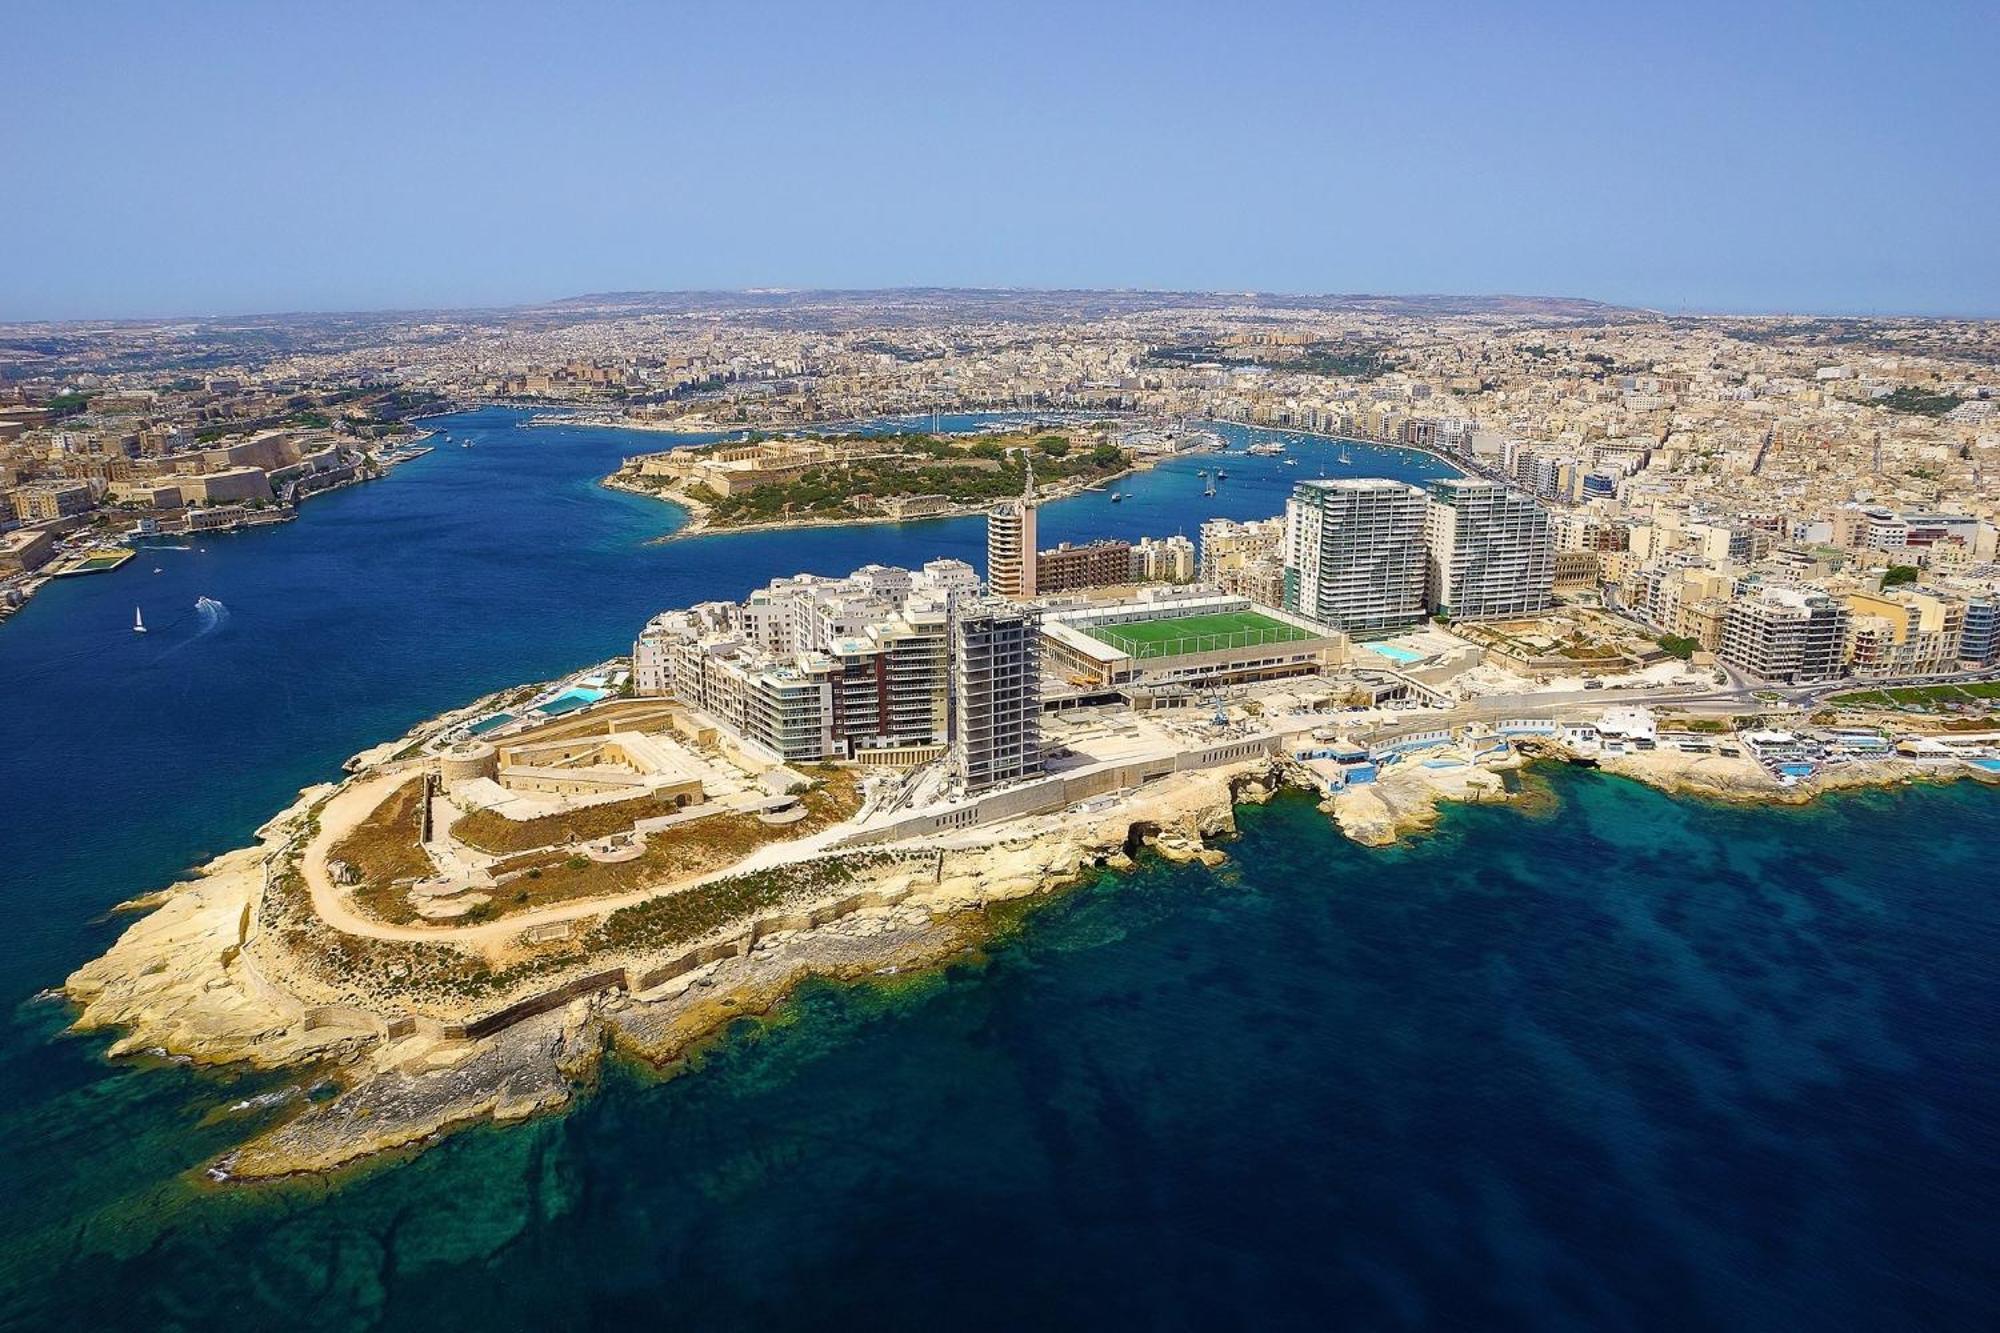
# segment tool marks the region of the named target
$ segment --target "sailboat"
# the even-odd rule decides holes
[[[141,609],[135,605],[135,617],[133,631],[136,634],[143,634],[147,632],[147,629],[143,622],[143,618]]]

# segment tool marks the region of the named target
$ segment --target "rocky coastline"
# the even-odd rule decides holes
[[[293,858],[336,786],[311,787],[259,832],[258,844],[215,858],[184,883],[131,904],[141,915],[103,956],[80,968],[64,983],[78,1031],[115,1031],[107,1054],[163,1053],[200,1063],[323,1069],[330,1097],[300,1100],[299,1110],[210,1166],[213,1179],[257,1179],[331,1170],[480,1121],[509,1121],[565,1105],[611,1051],[669,1068],[737,1017],[766,1013],[806,977],[857,980],[918,969],[976,947],[988,934],[987,909],[1069,886],[1101,871],[1130,869],[1141,854],[1219,865],[1240,804],[1265,801],[1282,788],[1318,789],[1318,779],[1289,761],[1262,759],[1162,778],[1093,813],[1034,816],[905,846],[824,857],[778,873],[798,876],[774,909],[735,920],[696,939],[633,940],[593,949],[523,937],[461,950],[442,927],[436,945],[354,940],[302,916]],[[1471,765],[1393,765],[1375,782],[1323,794],[1320,808],[1355,842],[1382,847],[1433,828],[1444,804],[1521,800],[1523,766],[1581,758],[1551,747]],[[1808,782],[1784,787],[1753,762],[1654,751],[1599,761],[1604,771],[1679,795],[1735,802],[1803,804],[1825,791],[1955,776],[1897,761],[1851,766]],[[367,753],[379,765],[407,744],[407,738]]]
[[[736,921],[693,942],[613,948],[574,956],[513,940],[480,959],[449,956],[452,945],[399,946],[365,957],[351,938],[331,941],[337,968],[324,966],[327,938],[298,920],[287,860],[334,787],[313,787],[261,831],[259,844],[215,858],[131,925],[104,955],[73,972],[62,989],[76,1007],[74,1031],[115,1031],[108,1055],[160,1052],[206,1065],[240,1063],[264,1069],[325,1065],[334,1092],[213,1164],[215,1178],[250,1179],[331,1169],[480,1119],[508,1120],[564,1103],[611,1046],[664,1065],[737,1016],[767,1010],[808,975],[848,979],[922,966],[980,939],[980,914],[990,906],[1062,887],[1102,867],[1123,866],[1145,845],[1178,859],[1220,860],[1207,841],[1233,831],[1233,803],[1245,792],[1269,794],[1256,773],[1221,770],[1176,775],[1087,823],[1044,816],[932,849],[857,853],[837,878],[813,862],[803,891],[776,913]],[[473,965],[504,982],[469,994],[415,984],[419,964],[447,971]]]

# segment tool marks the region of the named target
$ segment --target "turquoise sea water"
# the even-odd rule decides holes
[[[62,1008],[26,1000],[110,939],[104,907],[228,845],[347,754],[475,693],[614,653],[654,608],[746,589],[774,573],[976,552],[976,521],[643,545],[669,522],[660,506],[590,486],[632,440],[606,432],[521,430],[485,413],[474,450],[444,449],[384,482],[314,501],[300,522],[60,585],[0,634],[0,692],[21,700],[0,753],[2,993],[17,1004],[1,1050],[0,1324],[25,1328],[1099,1327],[1984,1328],[2000,1293],[1989,1215],[2000,1192],[2000,918],[1989,857],[2000,831],[2000,794],[1974,785],[1845,796],[1804,811],[1736,810],[1676,801],[1599,774],[1558,771],[1535,806],[1450,809],[1438,834],[1386,851],[1345,844],[1303,800],[1246,811],[1230,865],[1215,873],[1150,863],[1029,910],[980,958],[886,986],[812,985],[770,1022],[742,1022],[681,1078],[617,1067],[568,1115],[477,1131],[336,1180],[216,1190],[195,1170],[296,1096],[297,1079],[104,1063],[100,1041],[61,1038]],[[1134,501],[1052,507],[1050,537],[1191,530],[1204,515],[1194,460],[1134,481]],[[1219,512],[1268,514],[1297,472],[1232,457]],[[136,645],[127,628],[134,599],[161,628]],[[191,615],[202,594],[227,614]]]

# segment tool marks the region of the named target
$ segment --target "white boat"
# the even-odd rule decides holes
[[[143,618],[141,609],[135,606],[135,619],[133,628],[133,632],[137,634],[143,634],[147,632],[146,627],[143,622]]]
[[[1295,459],[1288,458],[1283,461],[1283,466],[1290,467],[1294,467],[1298,466],[1298,461]]]

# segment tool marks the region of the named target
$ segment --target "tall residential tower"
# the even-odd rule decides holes
[[[1285,608],[1358,637],[1382,636],[1407,628],[1423,619],[1425,586],[1424,534],[1426,497],[1418,487],[1386,479],[1338,479],[1301,482],[1287,503]]]
[[[1033,598],[1037,592],[1037,541],[1036,504],[1031,460],[1024,448],[1021,452],[1025,475],[1022,496],[992,507],[987,514],[987,581],[992,594],[1017,599]]]
[[[952,619],[952,769],[968,793],[1037,775],[1043,770],[1040,741],[1039,618],[1036,610],[1005,599],[989,597],[969,601],[954,608]]]
[[[1549,512],[1529,495],[1480,478],[1458,477],[1432,481],[1425,525],[1428,600],[1433,611],[1457,620],[1527,617],[1547,612],[1553,604],[1554,555]]]

